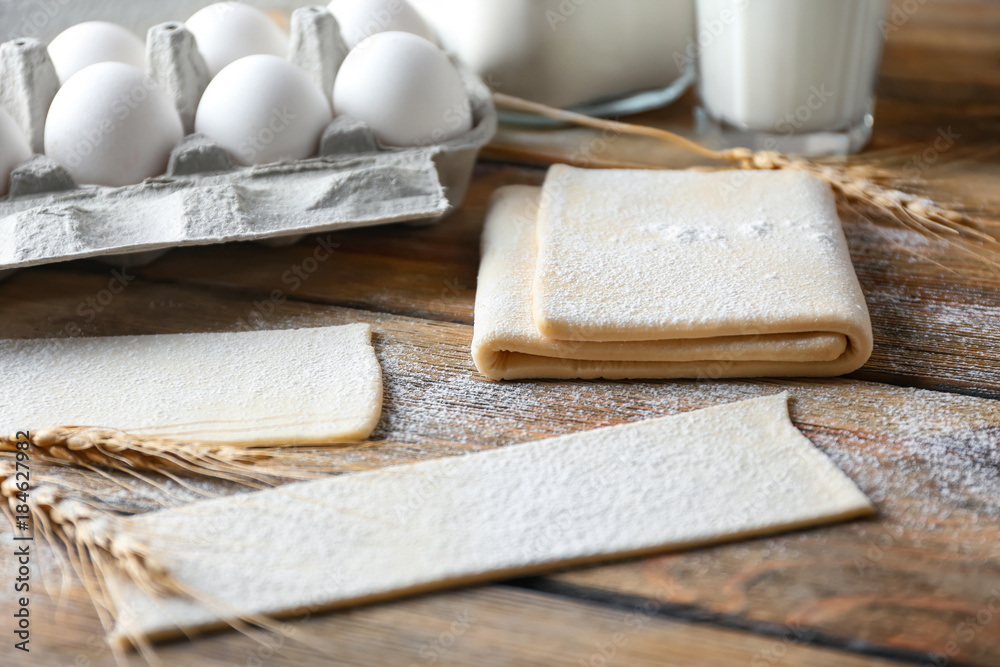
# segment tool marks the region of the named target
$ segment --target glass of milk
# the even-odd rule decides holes
[[[804,155],[840,155],[859,151],[869,140],[874,120],[874,90],[884,41],[881,29],[889,0],[697,0],[698,58],[700,105],[696,112],[699,132],[707,143],[722,147],[744,146],[756,150],[773,150]]]

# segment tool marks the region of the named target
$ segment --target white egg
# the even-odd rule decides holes
[[[261,10],[239,2],[218,2],[201,9],[188,19],[186,26],[193,35],[213,77],[230,64],[246,56],[264,54],[287,57],[289,49],[289,38],[279,26]]]
[[[6,195],[9,188],[10,175],[14,168],[31,157],[32,151],[22,130],[6,110],[0,107],[0,196]]]
[[[171,100],[155,81],[134,67],[119,63],[105,62],[85,68],[72,77],[60,88],[50,107],[45,125],[44,144],[46,155],[67,168],[77,183],[116,186],[138,183],[147,178],[165,172],[170,152],[183,137],[180,117]]]
[[[374,35],[350,52],[338,73],[333,94],[335,112],[352,117],[369,125],[383,144],[395,146],[419,146],[444,142],[468,132],[473,124],[470,100],[459,73],[443,51],[423,38],[405,32],[388,32]]]
[[[88,66],[103,62],[117,62],[127,64],[141,70],[145,70],[146,58],[144,41],[127,29],[119,25],[103,21],[90,21],[75,25],[65,30],[52,40],[48,47],[48,53],[55,67],[60,82],[64,83],[77,72]]]
[[[328,6],[339,22],[342,34],[348,46],[352,48],[367,38],[378,33],[394,31],[407,32],[418,35],[433,42],[437,41],[433,30],[418,11],[405,0],[332,0]]]
[[[331,106],[320,87],[300,68],[286,60],[272,55],[254,55],[239,60],[228,66],[212,80],[201,99],[195,119],[195,131],[205,135],[226,149],[237,162],[247,165],[308,158],[316,154],[322,133],[332,120]]]

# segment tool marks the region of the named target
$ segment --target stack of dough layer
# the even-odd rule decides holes
[[[829,186],[808,174],[792,171],[699,173],[683,171],[603,171],[554,166],[542,187],[511,186],[495,194],[486,224],[475,312],[474,359],[480,372],[495,380],[554,378],[558,379],[709,378],[764,376],[828,377],[850,372],[862,366],[872,352],[871,322]]]
[[[59,426],[87,426],[117,429],[129,434],[171,440],[270,446],[336,443],[368,438],[380,418],[382,399],[381,369],[370,341],[372,332],[366,323],[332,327],[268,331],[0,341],[0,364],[8,391],[0,393],[0,432],[4,435]]]

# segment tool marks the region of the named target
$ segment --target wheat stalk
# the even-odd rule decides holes
[[[65,585],[68,578],[67,566],[81,583],[91,601],[106,632],[112,632],[118,612],[109,588],[113,580],[119,579],[130,582],[151,599],[158,600],[173,597],[182,597],[214,610],[233,628],[256,641],[262,641],[250,633],[251,627],[263,628],[273,633],[285,633],[282,625],[268,617],[241,613],[199,593],[180,583],[153,557],[145,544],[123,522],[128,513],[107,512],[104,502],[72,488],[68,493],[61,480],[25,489],[19,487],[16,462],[0,459],[0,511],[17,530],[30,528],[35,536],[57,556]],[[143,636],[130,632],[127,625],[118,626],[128,645],[137,649],[149,664],[160,664],[153,647]],[[318,638],[297,632],[296,641],[327,654]],[[122,645],[114,643],[110,646],[119,665],[128,665]]]
[[[69,496],[64,488],[50,484],[20,489],[14,463],[3,460],[0,464],[0,495],[7,502],[0,502],[0,509],[14,527],[25,528],[24,516],[38,540],[48,545],[57,557],[65,579],[67,562],[85,588],[106,631],[113,627],[115,611],[108,589],[109,576],[121,576],[132,582],[148,595],[159,597],[180,595],[181,589],[165,569],[151,558],[140,541],[120,530],[120,515],[108,512],[81,496]],[[141,637],[128,637],[134,646],[138,648],[150,662],[156,662],[151,648]],[[116,659],[121,663],[124,657],[116,650]]]
[[[46,463],[79,466],[95,472],[104,469],[122,472],[162,489],[160,485],[142,473],[159,473],[198,493],[205,493],[188,485],[176,474],[194,475],[232,482],[260,489],[283,481],[313,479],[323,473],[299,466],[291,467],[286,450],[248,447],[233,445],[214,445],[134,435],[115,429],[88,427],[66,426],[44,429],[28,434],[27,441],[32,458]],[[17,442],[26,440],[15,436],[0,437],[0,451],[17,451]]]
[[[65,585],[72,570],[93,603],[105,631],[111,632],[117,612],[108,588],[113,579],[130,581],[151,599],[181,596],[215,610],[230,626],[258,641],[250,632],[251,625],[280,633],[281,625],[264,616],[243,614],[178,583],[149,553],[143,541],[130,533],[122,521],[136,510],[106,497],[99,497],[35,464],[70,466],[99,474],[115,484],[126,486],[106,471],[124,473],[166,492],[171,493],[145,473],[161,474],[196,492],[211,495],[186,483],[180,475],[195,475],[259,488],[291,480],[311,479],[326,473],[361,468],[365,465],[340,465],[337,470],[311,470],[288,459],[286,448],[271,449],[233,445],[215,445],[132,435],[116,429],[66,426],[0,438],[0,452],[26,452],[31,462],[32,482],[44,482],[25,491],[17,477],[18,462],[13,458],[0,458],[0,509],[14,528],[20,528],[25,516],[40,541],[48,545],[57,557]],[[126,643],[138,649],[150,664],[159,662],[149,642],[121,627]],[[295,640],[318,649],[322,645],[301,634]],[[127,664],[120,644],[112,646],[119,664]]]
[[[903,226],[928,236],[944,239],[994,266],[1000,266],[1000,239],[979,229],[982,221],[975,217],[925,198],[893,188],[888,184],[894,179],[891,173],[870,164],[851,164],[845,161],[813,160],[771,151],[752,151],[746,148],[713,150],[667,130],[596,118],[573,112],[562,110],[501,93],[493,93],[496,106],[539,115],[571,124],[623,134],[648,137],[661,140],[703,157],[732,164],[742,169],[759,170],[795,170],[807,172],[826,182],[847,203],[873,207]]]

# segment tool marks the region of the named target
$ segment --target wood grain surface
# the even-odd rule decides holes
[[[92,261],[23,270],[0,284],[0,336],[16,338],[231,330],[371,322],[385,376],[386,406],[372,442],[362,447],[301,450],[302,463],[347,471],[476,451],[554,435],[674,413],[789,389],[795,423],[880,505],[878,519],[370,607],[296,622],[290,637],[219,635],[163,646],[159,656],[168,665],[657,665],[1000,665],[1000,274],[944,242],[930,241],[892,226],[869,211],[842,210],[851,250],[872,314],[877,346],[871,361],[853,377],[813,381],[639,382],[527,382],[498,385],[477,375],[469,357],[479,238],[487,198],[501,184],[541,182],[546,160],[576,161],[593,153],[593,134],[579,129],[545,132],[505,128],[479,168],[466,205],[449,220],[427,229],[398,226],[313,237],[283,249],[240,244],[175,251],[143,269],[121,271]],[[879,89],[878,121],[872,147],[918,161],[943,128],[961,135],[952,152],[925,163],[923,187],[943,200],[1000,206],[1000,22],[1000,2],[918,1],[889,38]],[[32,588],[32,654],[13,652],[9,627],[15,596],[5,587],[0,606],[3,665],[113,665],[95,616],[76,585],[53,597]],[[621,137],[595,157],[624,165],[686,166],[692,162],[673,150]],[[171,495],[142,487],[126,496],[107,481],[77,473],[73,478],[144,510],[191,501],[194,494],[167,483]],[[673,107],[629,120],[674,128],[690,128],[691,99]],[[313,261],[320,243],[338,245],[330,260]],[[2,549],[0,572],[14,572],[12,551]],[[36,560],[37,575],[52,574],[52,558]]]

